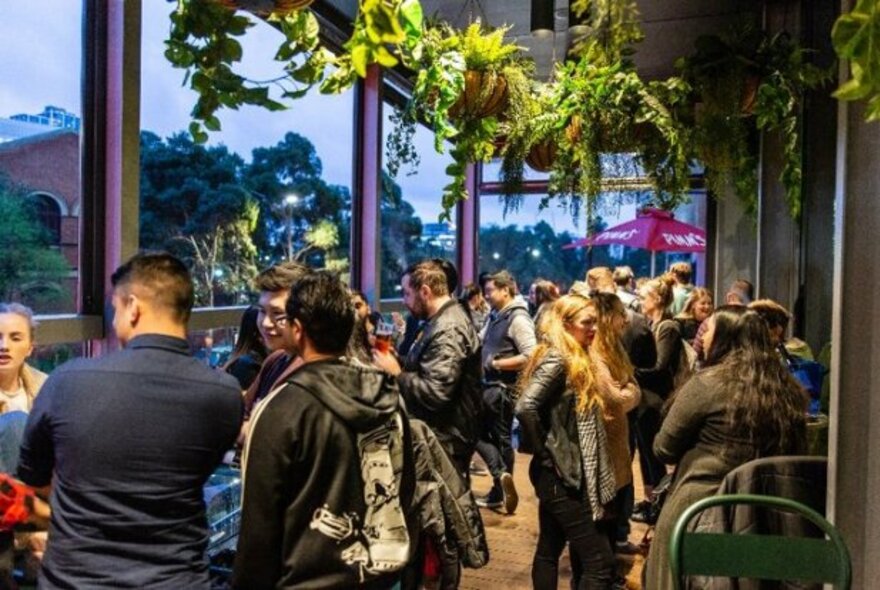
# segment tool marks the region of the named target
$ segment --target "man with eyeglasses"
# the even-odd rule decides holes
[[[309,271],[308,267],[297,262],[287,261],[268,268],[259,273],[254,282],[255,289],[259,291],[257,326],[265,346],[271,353],[264,362],[260,372],[245,394],[245,417],[247,421],[255,404],[267,396],[276,385],[284,381],[301,363],[300,359],[287,353],[284,349],[285,338],[289,330],[288,320],[285,308],[292,286],[306,275]]]

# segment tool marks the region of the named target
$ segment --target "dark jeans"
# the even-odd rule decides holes
[[[515,460],[514,452],[511,442],[511,436],[513,416],[513,408],[509,393],[503,385],[486,385],[483,390],[483,401],[484,423],[481,438],[477,443],[477,451],[486,463],[489,470],[496,483],[504,472],[512,474]]]
[[[653,443],[656,436],[659,431],[662,419],[658,410],[648,407],[640,408],[635,430],[638,450],[640,458],[640,466],[644,485],[652,487],[656,486],[666,474],[666,467],[655,455],[653,451]]]
[[[562,552],[568,542],[573,571],[579,572],[578,590],[607,590],[611,588],[615,563],[607,535],[600,531],[593,519],[588,502],[580,492],[572,490],[564,485],[555,472],[545,468],[535,466],[531,473],[539,503],[539,536],[532,571],[533,587],[537,589],[558,588],[558,562]]]

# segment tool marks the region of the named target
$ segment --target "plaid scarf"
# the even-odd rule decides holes
[[[603,421],[598,405],[594,404],[589,409],[575,410],[576,414],[582,465],[584,476],[586,496],[590,506],[593,520],[598,521],[604,519],[606,515],[605,506],[613,500],[617,491],[615,478],[608,449],[608,443]]]

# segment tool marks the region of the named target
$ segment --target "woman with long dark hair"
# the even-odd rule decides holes
[[[707,350],[707,368],[695,376],[678,391],[654,443],[654,451],[659,458],[669,464],[676,464],[675,476],[666,502],[658,520],[646,570],[646,589],[653,590],[673,589],[673,581],[669,572],[668,543],[673,525],[688,506],[715,493],[724,477],[733,469],[755,458],[802,453],[805,448],[807,395],[779,361],[765,322],[758,314],[740,306],[722,306],[711,318],[704,340]]]
[[[256,306],[250,306],[243,313],[235,346],[228,360],[222,368],[238,380],[242,390],[247,390],[258,374],[261,366],[267,355],[267,351],[259,331],[257,322],[260,309]]]
[[[605,507],[615,496],[616,485],[602,418],[602,403],[588,350],[595,336],[597,317],[595,306],[586,298],[576,295],[566,295],[556,301],[546,313],[544,338],[534,351],[520,377],[520,395],[515,411],[522,428],[522,447],[533,452],[529,474],[539,501],[539,536],[533,563],[532,578],[534,589],[556,588],[558,583],[558,559],[568,542],[574,570],[580,572],[576,588],[608,590],[611,586],[614,561],[608,539],[596,524],[604,517]]]

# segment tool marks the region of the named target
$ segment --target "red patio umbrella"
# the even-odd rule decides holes
[[[636,219],[629,221],[566,245],[566,249],[588,246],[599,246],[616,244],[650,250],[652,254],[651,259],[651,277],[655,274],[655,257],[657,251],[692,252],[704,252],[706,243],[705,232],[701,228],[675,220],[674,215],[670,212],[650,207],[647,207],[640,211]]]

